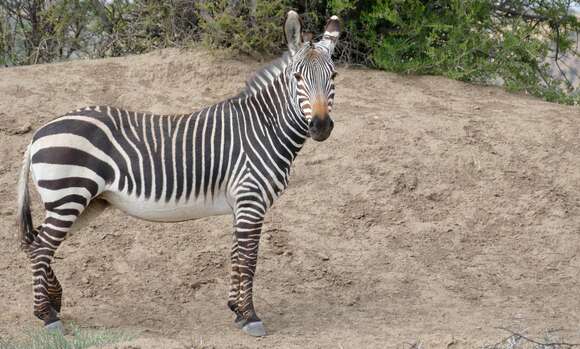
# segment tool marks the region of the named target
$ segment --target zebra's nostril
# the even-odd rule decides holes
[[[312,127],[313,127],[318,130],[321,128],[322,124],[322,120],[319,118],[314,118],[312,122]]]

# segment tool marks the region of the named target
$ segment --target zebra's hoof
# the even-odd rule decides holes
[[[261,337],[266,335],[266,332],[262,321],[254,321],[256,322],[251,322],[243,324],[242,327],[242,331],[243,331],[251,336],[257,337]]]
[[[64,332],[64,327],[61,321],[59,320],[58,320],[45,325],[45,329],[49,332],[54,333],[59,333],[63,334]]]
[[[234,321],[234,326],[237,328],[241,329],[246,325],[247,321],[240,316],[239,317],[238,315]]]

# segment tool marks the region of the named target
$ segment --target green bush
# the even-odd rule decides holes
[[[580,95],[565,79],[557,79],[550,75],[547,63],[548,54],[572,52],[574,48],[568,34],[580,29],[577,18],[568,14],[573,1],[565,0],[469,0],[268,0],[171,0],[167,1],[151,0],[5,0],[0,2],[0,63],[7,65],[30,64],[57,61],[72,58],[117,56],[146,52],[156,48],[188,46],[201,41],[212,47],[226,48],[260,58],[280,53],[285,47],[281,27],[287,10],[293,8],[302,15],[305,30],[320,35],[326,19],[333,14],[339,15],[343,23],[343,32],[335,53],[338,61],[407,74],[437,74],[464,81],[487,83],[502,83],[510,90],[527,92],[555,102],[579,103]]]
[[[288,1],[283,0],[273,1],[261,1],[255,2],[255,7],[249,6],[242,2],[237,3],[225,0],[217,0],[200,4],[202,36],[205,41],[213,47],[229,48],[258,57],[279,52],[284,43],[283,33],[281,29],[288,6]]]
[[[509,6],[496,1],[484,0],[464,1],[460,0],[434,1],[408,0],[331,0],[329,4],[332,11],[343,17],[347,34],[346,51],[343,55],[348,60],[378,68],[402,73],[443,75],[458,80],[487,83],[502,81],[509,90],[523,91],[554,101],[572,103],[580,101],[580,97],[575,98],[566,93],[569,86],[563,81],[555,79],[548,74],[548,67],[545,63],[551,42],[555,42],[560,52],[569,52],[572,47],[567,33],[580,29],[578,20],[569,14],[570,1],[510,1]],[[360,59],[361,51],[367,59]]]
[[[172,19],[175,15],[175,8],[171,2],[151,1],[142,1],[131,3],[123,1],[114,1],[108,7],[112,9],[110,20],[100,22],[106,35],[101,55],[119,56],[143,53],[154,49],[172,46],[177,40],[172,24]],[[109,25],[109,29],[105,28]]]

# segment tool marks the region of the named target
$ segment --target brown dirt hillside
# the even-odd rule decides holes
[[[305,348],[406,348],[419,343],[425,348],[469,348],[497,342],[510,335],[499,326],[540,338],[548,331],[570,342],[580,342],[580,108],[552,104],[488,87],[474,86],[437,77],[407,77],[382,72],[341,68],[338,75],[334,134],[324,143],[309,142],[296,161],[290,186],[268,215],[261,247],[256,286],[256,307],[271,335],[262,339],[249,338],[231,325],[233,318],[226,306],[231,218],[226,216],[176,224],[157,224],[132,219],[111,209],[84,230],[70,236],[58,251],[55,268],[65,290],[64,320],[82,327],[118,328],[139,333],[141,339],[125,348]],[[204,51],[163,50],[142,56],[4,69],[0,69],[0,336],[18,336],[24,329],[41,325],[32,315],[31,277],[28,262],[15,243],[16,181],[24,149],[33,131],[55,116],[81,106],[105,104],[158,113],[188,112],[237,93],[258,62],[218,58]],[[34,201],[35,222],[42,216],[38,201]]]

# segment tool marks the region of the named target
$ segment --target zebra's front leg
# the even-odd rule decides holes
[[[263,220],[263,214],[257,215],[256,211],[252,210],[252,212],[237,212],[235,220],[235,232],[236,246],[235,253],[237,261],[234,264],[234,253],[232,253],[232,281],[237,277],[239,281],[237,300],[234,307],[230,306],[236,314],[236,322],[242,329],[246,333],[253,336],[262,336],[266,335],[263,323],[257,315],[254,308],[253,301],[253,281],[257,262],[259,242]],[[236,291],[232,282],[232,288],[230,292],[230,298]]]
[[[242,328],[245,323],[241,313],[238,309],[238,302],[240,287],[240,274],[238,264],[238,248],[237,237],[234,230],[231,251],[231,264],[230,283],[230,287],[227,304],[230,309],[234,313],[236,317],[234,323],[238,328]]]

